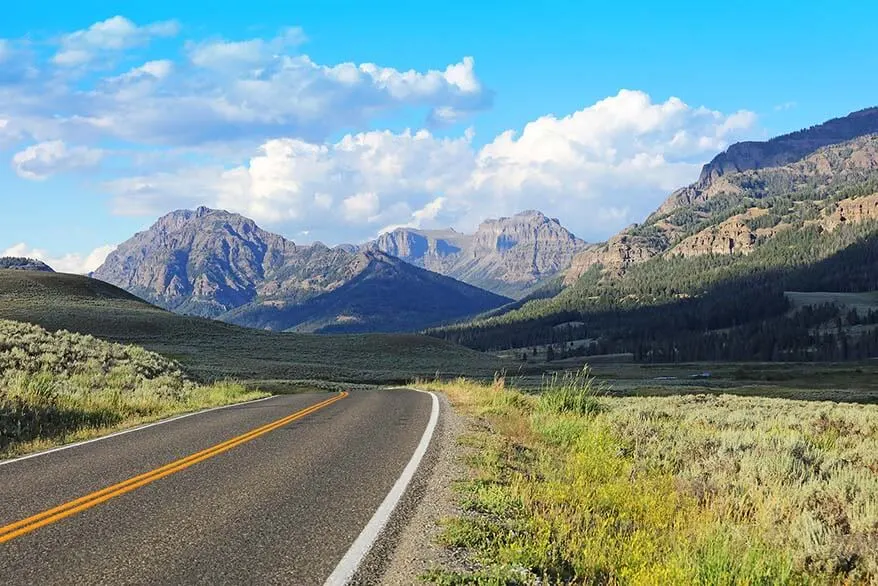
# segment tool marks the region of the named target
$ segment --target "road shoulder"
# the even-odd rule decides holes
[[[440,403],[440,420],[431,446],[414,481],[380,541],[373,549],[355,580],[355,584],[407,585],[420,583],[419,577],[432,567],[454,568],[461,565],[461,561],[454,558],[453,553],[439,544],[438,538],[441,531],[440,520],[460,514],[453,488],[456,482],[466,477],[466,467],[462,461],[459,439],[466,432],[467,420],[455,412],[444,394],[437,393]]]

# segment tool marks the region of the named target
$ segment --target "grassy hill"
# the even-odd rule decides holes
[[[0,269],[0,318],[37,324],[51,331],[65,330],[92,335],[108,341],[138,345],[179,361],[193,375],[204,380],[231,378],[251,380],[321,380],[378,383],[407,380],[419,376],[468,373],[477,376],[490,376],[506,364],[491,357],[438,339],[412,334],[384,335],[379,334],[326,336],[306,334],[282,334],[244,328],[206,319],[182,316],[157,308],[114,286],[82,276]]]
[[[264,394],[247,391],[242,385],[219,383],[204,387],[187,378],[177,362],[135,346],[115,344],[84,335],[65,332],[51,333],[40,327],[20,322],[0,320],[0,458],[18,453],[85,438],[114,429],[182,412],[258,398]]]

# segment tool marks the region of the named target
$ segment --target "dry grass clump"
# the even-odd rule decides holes
[[[248,391],[239,385],[226,383],[203,387],[189,380],[176,362],[138,347],[103,342],[92,337],[64,332],[51,333],[30,324],[0,320],[0,457],[97,433],[103,430],[183,411],[259,397],[262,393]]]
[[[447,521],[444,539],[449,546],[466,549],[482,569],[466,576],[435,570],[426,577],[435,583],[534,584],[576,583],[601,584],[865,584],[878,582],[878,407],[729,396],[611,397],[604,394],[587,372],[548,381],[541,394],[527,395],[506,387],[502,378],[486,386],[464,380],[425,385],[447,393],[456,407],[484,422],[484,430],[469,437],[473,477],[460,488],[465,516]]]

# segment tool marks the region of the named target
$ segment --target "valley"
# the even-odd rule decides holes
[[[878,111],[872,63],[874,6],[674,5],[474,5],[377,5],[167,6],[156,0],[148,11],[168,19],[139,23],[121,15],[81,22],[98,8],[17,6],[0,32],[0,237],[0,582],[36,584],[218,584],[510,586],[862,586],[878,584]]]

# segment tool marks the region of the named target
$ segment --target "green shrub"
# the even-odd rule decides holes
[[[602,406],[600,397],[607,392],[590,373],[587,366],[580,371],[574,372],[565,371],[561,377],[556,373],[543,381],[539,403],[540,410],[550,413],[562,414],[589,415],[595,414],[601,410]]]

